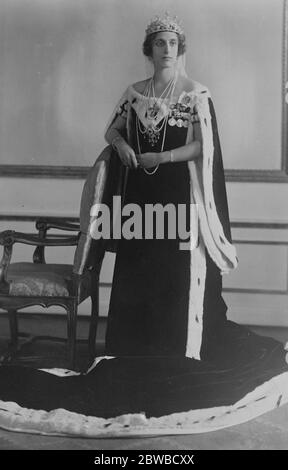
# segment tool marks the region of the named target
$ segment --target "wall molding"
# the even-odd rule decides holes
[[[283,160],[282,156],[282,170],[250,170],[246,169],[242,170],[225,170],[225,178],[227,182],[237,182],[270,183],[288,183],[288,164],[286,160]],[[282,148],[287,149],[287,144]],[[286,149],[287,154],[287,161],[288,159],[288,154]]]
[[[65,179],[86,179],[90,167],[84,166],[57,166],[49,165],[51,166],[31,165],[18,165],[0,164],[0,177],[13,177],[42,178]]]
[[[90,167],[85,166],[51,166],[29,165],[18,165],[0,164],[0,177],[28,178],[75,179],[85,180],[88,174]],[[260,182],[273,183],[288,183],[288,146],[286,132],[287,134],[288,122],[286,115],[283,123],[283,127],[286,131],[282,131],[283,135],[282,168],[281,170],[264,170],[234,169],[225,170],[225,178],[227,182],[251,182],[256,183]],[[287,156],[284,158],[284,153]]]
[[[231,227],[234,228],[262,229],[276,229],[283,230],[288,229],[288,221],[264,221],[259,220],[255,222],[256,221],[244,220],[231,220]],[[46,218],[41,214],[12,214],[0,213],[0,221],[19,221],[25,222],[30,221],[32,222],[40,218]],[[73,216],[67,216],[65,214],[61,215],[50,215],[46,217],[53,217],[53,219],[61,221],[64,219],[71,222],[79,222],[79,217]]]
[[[288,230],[288,222],[275,222],[259,221],[255,222],[246,220],[235,220],[231,222],[231,227],[239,229],[255,229],[272,230],[270,229],[284,230]],[[288,295],[288,285],[286,290],[260,289],[232,288],[223,288],[223,293],[251,294],[278,295]],[[244,238],[246,239],[233,238],[233,244],[252,245],[288,246],[288,240],[265,240]],[[0,214],[0,221],[33,222],[41,216],[28,214]],[[53,216],[53,219],[60,221],[64,219],[71,222],[79,222],[79,218],[77,217]],[[111,288],[112,283],[108,282],[100,282],[99,284],[100,288]]]

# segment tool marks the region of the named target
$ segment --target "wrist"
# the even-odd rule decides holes
[[[168,151],[165,151],[160,153],[160,163],[169,163],[170,161],[170,153],[172,152]]]
[[[122,136],[118,135],[120,136],[116,136],[112,141],[111,144],[114,149],[114,150],[118,150],[119,146],[120,146],[125,142]]]

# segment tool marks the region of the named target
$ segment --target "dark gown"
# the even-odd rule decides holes
[[[244,327],[227,320],[227,307],[222,297],[222,277],[219,269],[205,248],[206,273],[203,306],[203,325],[200,360],[186,355],[191,273],[191,250],[179,250],[179,238],[169,240],[165,221],[164,239],[121,239],[118,244],[108,319],[105,357],[100,357],[86,374],[57,376],[43,371],[20,367],[0,366],[0,426],[8,429],[43,433],[91,436],[141,435],[203,432],[210,429],[217,429],[245,421],[288,401],[288,371],[283,345],[274,339],[258,336]],[[126,186],[125,203],[136,203],[142,207],[148,203],[190,204],[191,183],[187,162],[161,164],[153,175],[147,175],[141,168],[130,170]],[[185,126],[167,125],[164,151],[185,145],[188,130]],[[141,134],[140,139],[141,151],[160,151],[163,135],[153,149]],[[132,108],[131,121],[131,144],[137,152],[136,137],[136,113]],[[226,207],[226,195],[214,183],[215,196],[220,206]],[[219,164],[214,173],[224,188],[223,168]],[[229,239],[229,220],[225,210],[220,216],[226,222],[226,234]],[[215,137],[214,144],[216,151],[219,144]],[[191,226],[187,210],[187,227]]]
[[[163,239],[152,239],[128,240],[123,237],[119,243],[116,259],[108,320],[106,343],[106,354],[116,356],[130,355],[137,356],[181,356],[185,355],[189,302],[190,273],[191,251],[179,249],[180,238],[168,239],[167,227],[168,223],[166,217]],[[145,204],[180,204],[186,204],[186,227],[190,227],[189,207],[190,201],[190,177],[187,162],[161,164],[154,175],[148,175],[140,168],[129,172],[125,198],[125,203],[137,203],[144,210]],[[222,297],[222,277],[219,270],[206,251],[206,261],[207,269],[203,321],[205,330],[204,338],[208,329],[213,329],[223,323],[227,308]],[[164,151],[186,145],[187,127],[170,126],[168,123],[165,138]],[[145,136],[139,133],[140,147],[142,152],[160,152],[164,129],[163,127],[156,147],[152,147]],[[137,154],[137,145],[135,137],[133,146]],[[134,127],[136,118],[133,110],[132,117]],[[146,222],[143,216],[143,228]]]

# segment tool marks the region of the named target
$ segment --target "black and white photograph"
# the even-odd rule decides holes
[[[0,450],[39,450],[90,451],[92,464],[199,464],[198,450],[288,450],[288,21],[288,0],[15,0],[0,0],[0,443]]]

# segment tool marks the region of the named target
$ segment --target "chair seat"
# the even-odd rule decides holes
[[[71,286],[73,266],[64,264],[40,264],[25,262],[21,262],[17,263],[12,263],[8,269],[7,278],[10,283],[9,290],[9,295],[14,296],[55,296],[68,297],[71,293]]]

